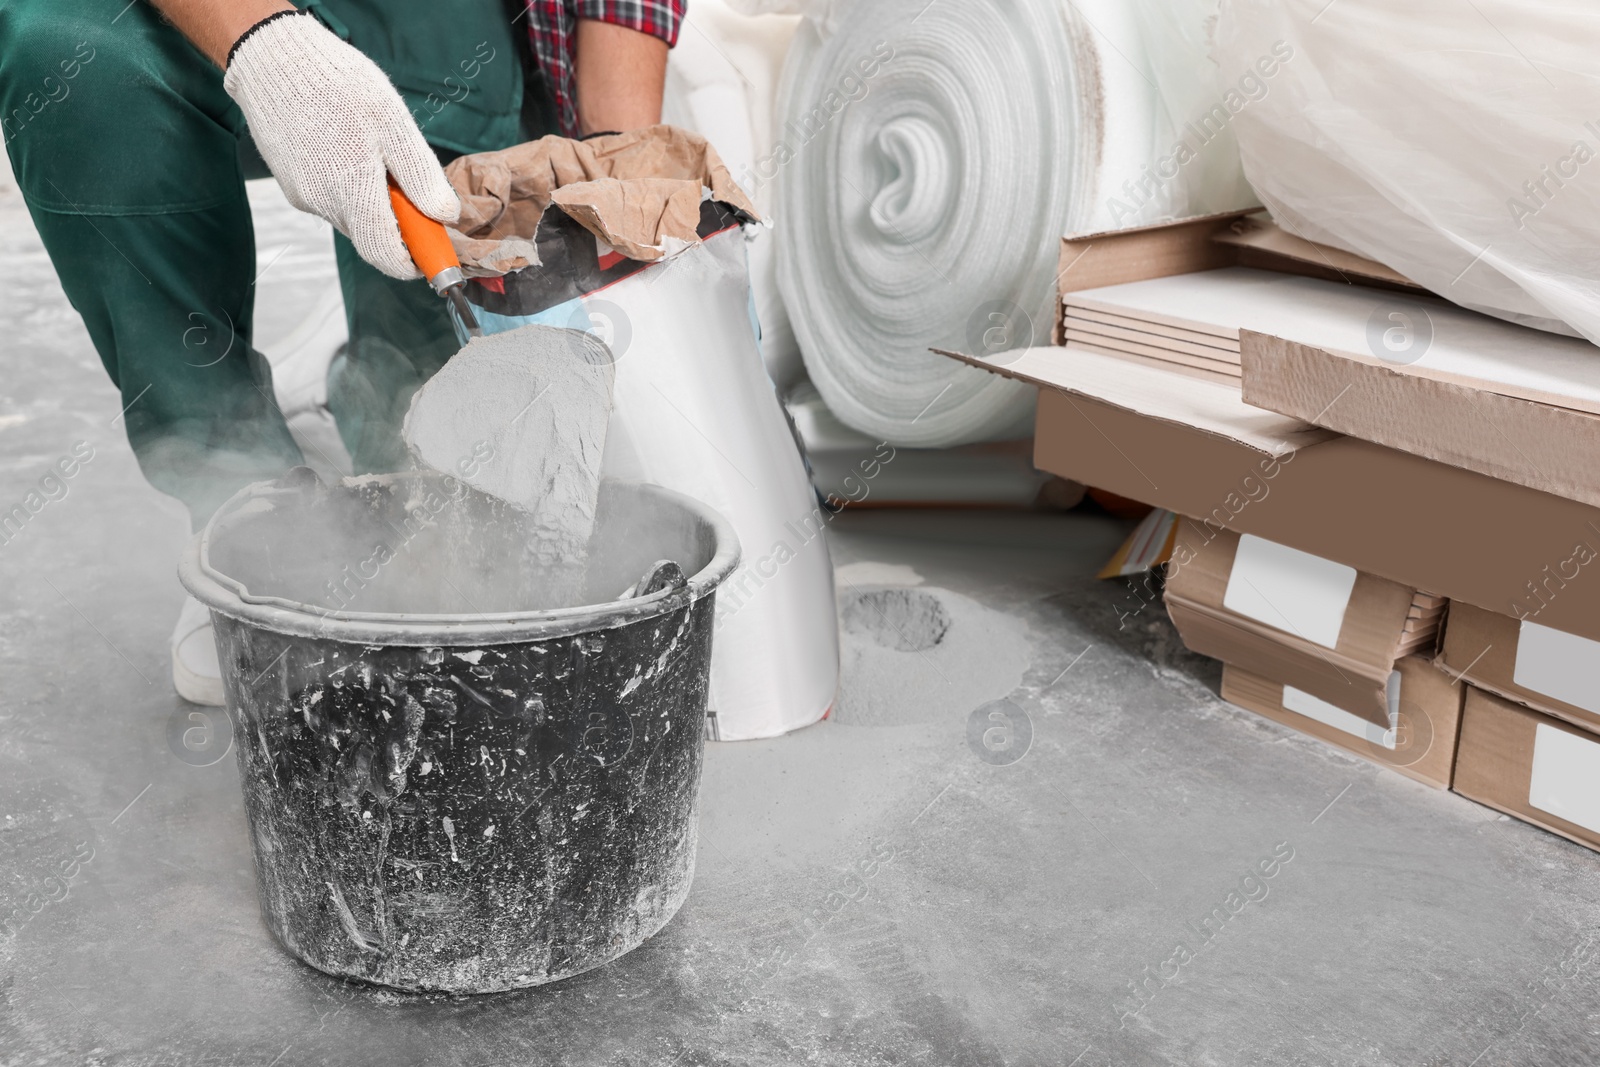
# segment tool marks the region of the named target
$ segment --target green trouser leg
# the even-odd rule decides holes
[[[121,391],[126,433],[148,480],[187,504],[197,524],[244,483],[278,474],[302,459],[273,398],[269,365],[251,346],[255,250],[249,210],[236,153],[243,118],[222,89],[220,73],[146,4],[114,0],[12,0],[0,9],[0,120],[17,180],[67,296],[82,317],[109,376]]]
[[[399,431],[413,394],[460,348],[443,301],[424,281],[404,282],[391,279],[360,259],[349,239],[335,235],[335,249],[349,332],[349,343],[330,366],[327,401],[357,473],[389,472],[410,466]]]
[[[34,219],[73,306],[80,312],[110,376],[121,391],[126,435],[150,484],[186,503],[197,526],[244,484],[277,476],[303,460],[274,398],[270,365],[249,343],[255,261],[249,211],[242,194],[237,202],[199,211],[145,216],[89,216],[34,210]]]
[[[0,4],[0,123],[17,180],[67,296],[82,317],[108,374],[121,391],[128,437],[149,481],[187,504],[197,525],[242,484],[279,474],[302,459],[272,395],[270,367],[251,346],[255,242],[238,158],[246,126],[214,67],[143,0],[9,0]],[[392,75],[432,143],[458,151],[496,149],[543,131],[528,129],[516,26],[502,0],[478,0],[443,11],[426,0],[320,0],[314,12]],[[388,470],[404,464],[397,431],[411,392],[456,348],[442,306],[424,284],[392,282],[360,262],[341,238],[337,252],[353,341],[330,380],[332,406],[360,470]]]

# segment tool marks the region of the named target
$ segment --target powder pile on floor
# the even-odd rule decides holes
[[[964,596],[940,588],[872,587],[846,581],[840,587],[841,655],[841,686],[833,717],[844,726],[892,726],[962,717],[986,702],[1009,694],[1021,681],[1029,666],[1030,650],[1026,625],[1016,618],[992,610]]]
[[[548,573],[551,580],[576,592],[589,539],[593,532],[602,461],[613,401],[614,360],[609,348],[595,336],[582,331],[533,325],[473,339],[415,394],[402,430],[407,446],[419,465],[456,477],[479,490],[509,502],[529,516],[531,537],[528,547],[530,561]]]

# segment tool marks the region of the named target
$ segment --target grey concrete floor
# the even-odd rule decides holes
[[[0,913],[23,916],[0,939],[0,1065],[356,1064],[863,1065],[1588,1065],[1600,1060],[1600,1003],[1592,953],[1600,912],[1600,856],[1314,742],[1219,701],[1216,666],[1184,653],[1157,605],[1119,625],[1123,589],[1091,577],[1125,527],[1088,514],[862,513],[841,515],[830,534],[846,603],[889,584],[938,601],[951,623],[937,650],[891,650],[871,624],[850,623],[839,715],[782,740],[709,746],[697,877],[687,906],[658,937],[616,963],[549,988],[477,998],[407,997],[329,979],[288,959],[261,927],[233,758],[192,754],[172,738],[197,723],[167,684],[166,638],[181,599],[172,566],[187,532],[181,510],[144,485],[120,432],[119,404],[14,195],[0,192],[0,504],[9,509],[77,441],[94,445],[94,460],[0,554]],[[1206,942],[1195,928],[1260,862],[1281,858],[1242,911]],[[65,858],[87,853],[65,895],[32,896]],[[1001,721],[972,713],[999,697],[1012,701],[1011,732],[974,740]],[[1162,970],[1180,942],[1194,954]]]

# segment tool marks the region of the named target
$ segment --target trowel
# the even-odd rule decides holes
[[[409,199],[391,176],[388,180],[389,194],[403,240],[415,263],[435,292],[447,298],[454,307],[468,333],[474,337],[483,335],[476,316],[465,296],[465,276],[446,229],[442,224],[422,213]]]
[[[485,336],[464,292],[466,279],[444,226],[417,210],[391,180],[390,191],[402,235],[416,263],[435,291],[450,300],[471,336],[466,346],[414,395],[401,432],[414,461],[509,502],[531,517],[532,537],[528,547],[534,562],[556,581],[577,581],[594,522],[602,462],[614,394],[615,362],[608,345],[591,333],[534,324]]]

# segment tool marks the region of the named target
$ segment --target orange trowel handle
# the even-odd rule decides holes
[[[482,336],[479,323],[465,294],[465,278],[445,227],[419,211],[390,176],[388,182],[391,204],[396,216],[402,238],[415,263],[435,291],[450,300],[463,327],[469,336]]]
[[[416,264],[431,284],[440,273],[451,268],[459,270],[460,264],[444,226],[420,212],[399,187],[391,176],[388,181],[391,203],[397,219],[402,237]]]

